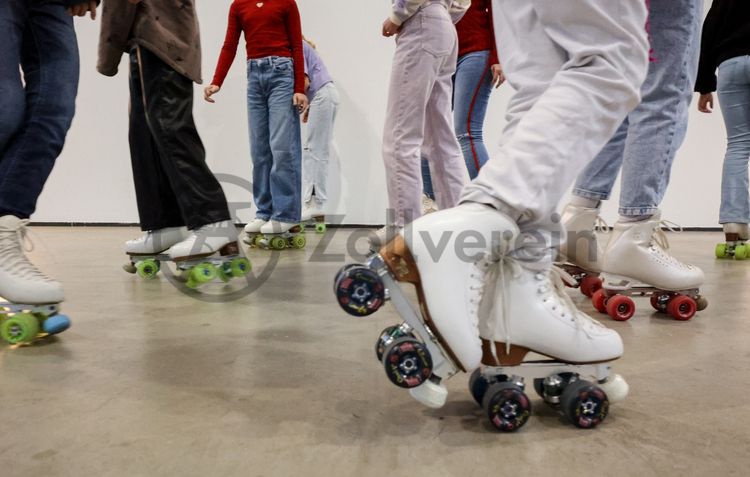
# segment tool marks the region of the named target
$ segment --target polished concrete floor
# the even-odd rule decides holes
[[[365,249],[365,242],[346,229],[328,233],[329,245],[320,248],[321,237],[310,233],[307,251],[251,252],[255,278],[228,286],[212,285],[193,296],[168,274],[147,282],[122,271],[121,243],[138,232],[129,228],[34,228],[34,259],[46,271],[64,282],[68,296],[63,309],[73,318],[74,326],[57,339],[21,349],[0,345],[0,476],[380,476],[384,475],[435,476],[477,475],[626,476],[747,476],[750,470],[750,262],[715,261],[712,251],[720,233],[686,233],[670,236],[675,254],[704,268],[710,307],[689,322],[678,322],[654,313],[644,299],[634,319],[620,324],[603,319],[623,336],[627,354],[615,365],[631,384],[631,397],[614,407],[607,421],[594,431],[577,430],[535,399],[533,417],[521,431],[512,435],[494,432],[466,390],[466,375],[449,380],[449,403],[441,410],[426,410],[389,382],[373,357],[374,340],[382,328],[398,320],[390,304],[369,319],[355,319],[341,312],[332,298],[332,277],[346,259],[340,253]],[[579,294],[574,296],[584,310],[592,310]]]

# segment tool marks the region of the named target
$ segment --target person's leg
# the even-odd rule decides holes
[[[382,150],[386,171],[389,201],[389,209],[394,212],[393,225],[403,226],[421,215],[421,149],[423,145],[426,107],[443,57],[453,51],[455,36],[429,36],[431,23],[450,22],[437,14],[425,11],[444,8],[438,5],[433,5],[422,10],[404,24],[401,32],[397,38],[397,46],[392,66]]]
[[[249,60],[247,67],[248,75],[247,88],[248,129],[249,133],[251,154],[253,166],[253,193],[256,209],[256,218],[267,222],[273,213],[273,205],[271,192],[270,179],[273,162],[273,156],[270,144],[269,113],[267,83],[268,70],[272,66]]]
[[[170,184],[167,174],[162,165],[157,143],[151,130],[146,112],[147,98],[144,94],[138,48],[134,48],[130,54],[130,97],[129,120],[129,142],[134,183],[141,228],[145,231],[152,231],[185,226],[185,222],[183,218],[173,189]],[[171,243],[159,244],[160,251],[170,247]]]
[[[300,118],[292,102],[294,91],[293,68],[292,60],[288,58],[279,58],[274,60],[273,69],[269,79],[269,89],[270,93],[268,101],[270,140],[270,147],[273,157],[273,165],[270,172],[270,187],[273,205],[272,219],[279,222],[290,224],[299,222],[301,217],[301,155]]]
[[[433,186],[432,181],[431,172],[429,163],[429,159],[423,153],[421,159],[421,167],[423,187],[423,192],[425,196],[432,200],[435,200],[435,195]]]
[[[628,136],[629,120],[625,119],[610,140],[596,156],[583,170],[577,178],[572,192],[574,196],[587,199],[596,202],[609,199],[613,188],[622,165],[625,151],[625,143]]]
[[[174,70],[147,49],[139,47],[140,71],[146,116],[158,153],[162,169],[166,174],[170,186],[173,191],[185,224],[191,230],[210,224],[226,221],[230,219],[227,203],[222,188],[205,162],[205,150],[196,129],[192,114],[193,102],[193,85],[191,80]]]
[[[78,89],[79,71],[78,47],[72,21],[65,8],[57,4],[34,2],[29,5],[22,42],[20,65],[24,73],[26,107],[20,128],[16,125],[16,133],[6,142],[0,163],[0,209],[23,219],[30,217],[34,212],[38,198],[62,148],[75,111],[75,101]],[[17,74],[19,65],[6,64],[13,73],[3,73],[4,78]],[[15,0],[0,8],[7,9],[13,8]],[[16,87],[7,93],[16,95],[19,91]],[[10,57],[16,56],[11,52]]]
[[[657,212],[667,187],[674,158],[684,139],[687,127],[689,109],[697,68],[703,0],[650,0],[650,10],[651,40],[656,60],[649,64],[649,71],[642,89],[642,101],[631,114],[622,172],[622,182],[620,198],[620,215],[633,217],[650,216]]]
[[[451,113],[451,105],[453,94],[453,76],[456,70],[456,63],[458,48],[458,42],[454,27],[448,22],[436,22],[429,27],[436,29],[430,35],[438,35],[443,36],[452,35],[455,39],[452,49],[448,55],[444,56],[426,106],[424,134],[424,145],[427,157],[430,163],[436,200],[439,209],[448,209],[456,206],[464,187],[468,182],[468,176],[459,145],[455,135],[455,130]]]
[[[724,224],[732,223],[743,224],[750,222],[750,197],[748,193],[748,162],[750,158],[750,57],[740,56],[725,61],[719,66],[718,83],[718,98],[727,132],[727,147],[723,167],[721,205],[719,223]]]
[[[305,206],[312,206],[313,193],[315,189],[315,178],[317,173],[316,162],[315,158],[311,149],[311,145],[315,137],[319,135],[320,126],[316,123],[317,108],[324,99],[316,94],[315,98],[311,101],[307,123],[303,136],[304,136],[302,154],[302,188],[301,193],[302,201]]]
[[[474,179],[483,165],[488,161],[489,157],[483,138],[483,129],[485,117],[492,90],[492,74],[489,62],[489,51],[481,51],[467,54],[459,58],[455,75],[454,96],[454,117],[455,133],[462,151],[470,178]]]
[[[308,132],[305,153],[307,161],[303,170],[307,169],[305,174],[309,176],[305,188],[305,202],[309,202],[313,186],[315,191],[315,198],[319,206],[324,206],[328,199],[328,173],[332,142],[335,117],[339,102],[339,96],[335,86],[331,83],[318,91],[310,107],[310,115],[308,121]]]
[[[22,43],[29,10],[28,2],[21,0],[8,0],[0,4],[0,40],[4,46],[3,53],[0,57],[0,112],[0,162],[3,161],[5,149],[12,137],[21,129],[25,115],[26,104],[24,87],[20,71]],[[5,215],[0,209],[0,216]]]

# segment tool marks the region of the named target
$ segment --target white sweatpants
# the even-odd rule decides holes
[[[304,142],[302,156],[302,194],[303,204],[310,203],[314,192],[318,207],[323,207],[328,201],[328,178],[329,164],[335,119],[340,100],[338,90],[333,83],[328,83],[318,90],[310,105],[308,121],[305,130]]]
[[[648,43],[646,31],[647,10],[644,0],[492,0],[498,53],[508,82],[517,92],[510,102],[507,112],[508,122],[501,145],[471,184],[464,189],[461,200],[489,204],[519,219],[520,230],[550,230],[559,201],[579,173],[603,147],[629,112],[638,104],[640,86],[645,79],[648,63]]]

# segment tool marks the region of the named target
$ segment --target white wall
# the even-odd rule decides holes
[[[342,103],[336,128],[336,143],[338,154],[331,171],[332,198],[338,214],[346,214],[346,222],[360,224],[384,222],[386,204],[384,172],[379,151],[393,42],[379,36],[379,30],[386,13],[387,1],[326,0],[324,9],[320,0],[298,0],[305,34],[316,42],[339,87]],[[78,19],[77,23],[82,60],[81,90],[78,100],[78,112],[65,149],[41,198],[34,220],[48,222],[137,222],[127,140],[127,70],[124,61],[118,78],[106,78],[95,72],[99,24]],[[699,115],[694,106],[688,137],[676,160],[672,183],[663,206],[664,216],[684,226],[716,226],[718,212],[721,162],[725,146],[724,128],[718,111],[711,116]],[[196,119],[208,153],[208,161],[213,171],[249,179],[251,171],[244,100],[245,70],[240,52],[215,106],[199,101],[200,88],[196,87]],[[229,0],[198,1],[204,56],[204,79],[210,80],[223,39]],[[486,127],[486,139],[490,146],[498,142],[506,103],[512,92],[507,86],[493,95]],[[248,193],[228,183],[225,187],[230,202],[249,202]],[[605,207],[605,218],[612,223],[616,215],[616,199]],[[252,212],[240,211],[240,218],[247,220]]]

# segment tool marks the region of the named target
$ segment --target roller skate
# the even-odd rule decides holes
[[[545,403],[558,410],[578,428],[594,428],[607,417],[611,404],[622,400],[627,396],[628,386],[624,379],[611,371],[610,363],[622,356],[623,346],[619,335],[578,310],[565,292],[559,269],[540,271],[526,269],[515,260],[506,258],[492,267],[498,267],[494,291],[487,290],[480,317],[489,317],[480,321],[480,335],[482,339],[482,367],[475,370],[469,380],[469,391],[496,429],[505,432],[517,431],[527,423],[532,411],[531,401],[526,392],[526,383],[533,383],[534,390]]]
[[[440,408],[447,400],[447,391],[441,381],[463,371],[476,369],[481,359],[481,347],[476,330],[478,306],[484,282],[484,257],[494,249],[511,242],[519,234],[515,223],[497,210],[482,204],[467,203],[417,219],[394,237],[388,244],[372,255],[364,265],[350,264],[341,269],[334,282],[334,291],[341,309],[354,316],[363,317],[374,313],[388,301],[393,303],[404,322],[385,329],[376,341],[375,355],[390,381],[400,387],[409,389],[413,398],[431,408]],[[416,288],[419,306],[412,304],[398,283],[411,283]],[[463,240],[470,240],[466,244],[467,254],[462,254]],[[471,238],[467,239],[466,231],[471,231]],[[434,244],[442,244],[436,251]]]
[[[296,249],[303,249],[306,245],[306,239],[304,235],[304,226],[297,223],[287,223],[271,220],[262,225],[259,229],[258,233],[248,233],[246,241],[251,247],[263,248],[273,250]]]
[[[13,216],[2,216],[0,220],[0,337],[9,344],[18,345],[31,344],[39,339],[65,331],[70,325],[70,318],[59,313],[59,305],[64,299],[64,293],[61,284],[45,276],[30,262],[23,252],[22,243],[26,236],[26,227],[29,221],[19,219]]]
[[[677,320],[690,320],[696,312],[705,309],[708,305],[706,298],[700,295],[699,290],[704,281],[704,274],[699,268],[681,262],[669,254],[669,244],[665,233],[661,228],[662,223],[659,212],[648,220],[636,222],[617,222],[604,255],[601,277],[603,281],[602,289],[596,292],[592,298],[593,305],[600,312],[608,314],[613,320],[622,321],[630,319],[635,312],[635,304],[631,297],[650,297],[651,306],[659,312],[665,313]]]
[[[325,233],[327,229],[327,226],[325,222],[325,215],[318,201],[314,198],[309,202],[305,203],[302,212],[301,226],[306,229],[307,227],[314,228],[315,232],[319,234]]]
[[[188,230],[184,227],[176,227],[156,230],[147,232],[137,239],[126,242],[125,247],[125,251],[129,258],[129,262],[122,267],[126,272],[137,275],[144,279],[151,279],[156,277],[160,270],[162,261],[169,261],[169,257],[165,253],[167,249],[185,240],[188,236]]]
[[[372,253],[376,253],[401,233],[404,227],[389,224],[369,234],[370,250]]]
[[[269,221],[259,218],[255,218],[244,227],[244,233],[243,242],[251,247],[257,247],[257,240],[262,236],[260,232],[262,226],[266,224]]]
[[[563,211],[561,222],[564,227],[567,239],[561,247],[560,254],[561,261],[555,264],[574,279],[570,285],[580,289],[581,293],[590,298],[603,285],[599,275],[601,271],[601,261],[603,257],[603,250],[597,239],[595,230],[609,230],[605,222],[600,218],[600,208],[587,208],[568,204]]]
[[[750,247],[747,243],[750,238],[750,233],[748,229],[748,224],[744,223],[727,223],[723,225],[726,241],[716,245],[715,252],[716,257],[720,259],[725,258],[733,257],[737,260],[744,260],[750,258]]]

